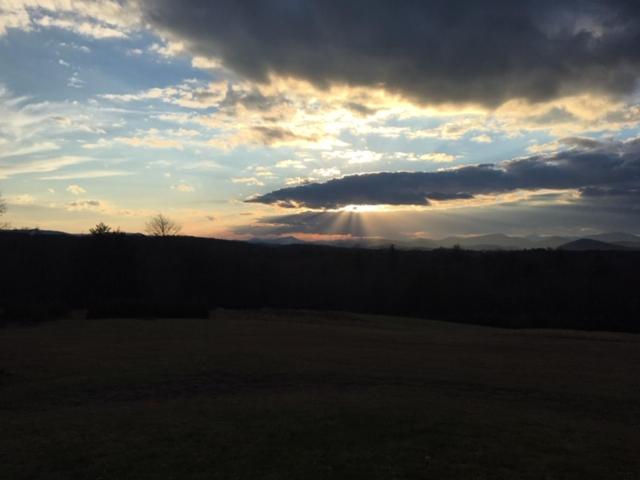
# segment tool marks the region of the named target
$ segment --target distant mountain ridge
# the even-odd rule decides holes
[[[440,239],[418,238],[406,240],[394,240],[382,238],[358,238],[335,240],[306,241],[293,237],[256,238],[250,240],[251,243],[282,245],[299,244],[315,244],[351,248],[355,247],[366,248],[387,248],[391,246],[402,249],[418,249],[427,250],[439,248],[453,248],[457,246],[470,250],[512,250],[543,249],[588,250],[590,245],[595,250],[640,250],[640,236],[629,233],[618,232],[589,235],[584,237],[574,236],[511,236],[501,233],[466,236],[451,236]]]
[[[65,232],[52,230],[45,230],[37,228],[31,229],[24,229],[6,230],[3,232],[12,233],[16,233],[27,234],[33,236],[41,235],[52,236],[63,236],[74,235]]]
[[[369,248],[373,249],[388,248],[392,245],[396,248],[407,250],[428,250],[440,248],[453,248],[457,246],[463,249],[481,251],[504,250],[551,249],[574,250],[640,250],[640,235],[624,232],[612,232],[581,236],[544,236],[540,235],[518,236],[511,236],[500,233],[465,236],[451,236],[440,239],[418,238],[403,240],[396,240],[374,237],[366,237],[334,240],[324,240],[308,241],[292,236],[270,237],[255,237],[247,240],[248,243],[279,246],[298,245],[319,245],[349,248]],[[59,231],[35,229],[22,229],[18,230],[6,230],[2,232],[6,234],[19,233],[35,236],[69,236],[74,234]],[[130,235],[143,236],[139,233]]]
[[[285,237],[263,238],[255,237],[248,240],[248,243],[260,244],[283,245],[288,245],[303,244],[308,243],[294,236],[283,236]]]
[[[593,251],[600,250],[604,251],[623,250],[631,250],[631,248],[616,244],[588,238],[583,238],[569,242],[558,247],[560,250],[583,251]]]

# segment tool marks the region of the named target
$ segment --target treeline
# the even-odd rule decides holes
[[[636,281],[640,270],[640,252],[579,252],[548,250],[535,250],[511,252],[475,252],[456,249],[417,251],[350,249],[302,245],[276,247],[229,241],[186,237],[151,237],[120,235],[88,236],[33,236],[9,232],[0,234],[0,321],[35,320],[64,316],[73,311],[86,311],[90,317],[113,317],[205,316],[215,308],[270,308],[336,310],[409,316],[512,327],[542,327],[632,331],[640,331],[640,298]]]

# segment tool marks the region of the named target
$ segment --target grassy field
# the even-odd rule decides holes
[[[0,329],[0,479],[325,479],[329,478],[394,479],[640,479],[640,335],[540,330],[507,330],[409,319],[342,314],[263,312],[220,312],[208,320],[69,320]]]

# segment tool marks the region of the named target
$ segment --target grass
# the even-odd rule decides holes
[[[384,479],[638,479],[640,470],[640,337],[628,334],[538,330],[507,330],[409,319],[343,314],[262,311],[258,312],[220,312],[208,320],[68,320],[0,330],[0,479],[325,479],[329,478]]]

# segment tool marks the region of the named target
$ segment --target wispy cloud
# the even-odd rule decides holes
[[[234,177],[230,180],[235,184],[238,184],[250,186],[264,186],[264,183],[262,181],[255,177]]]
[[[136,2],[121,2],[114,0],[105,0],[98,2],[91,0],[76,0],[72,2],[51,0],[13,0],[0,5],[0,36],[6,35],[9,29],[30,31],[36,28],[56,28],[70,31],[79,35],[95,39],[121,39],[127,37],[128,33],[134,29],[140,29],[141,25]]]
[[[40,180],[61,180],[84,179],[102,178],[133,175],[131,172],[120,170],[89,170],[87,171],[73,172],[62,174],[40,177]]]
[[[48,141],[31,143],[30,145],[20,145],[13,142],[5,144],[0,152],[0,158],[28,155],[55,150],[59,150],[60,146],[54,142]]]
[[[91,161],[92,159],[88,157],[76,156],[61,156],[45,159],[24,161],[8,164],[0,164],[0,178],[8,178],[17,175],[35,173],[43,173],[55,171],[63,168]]]

